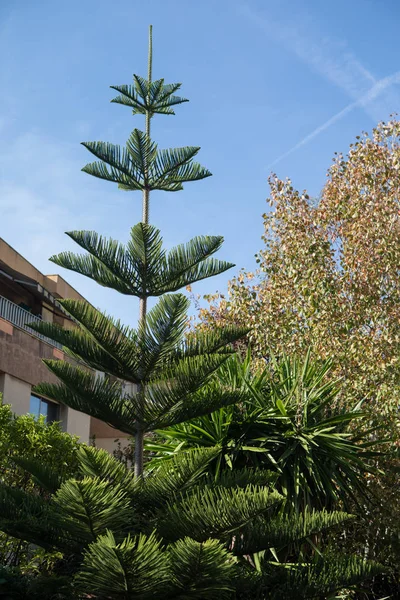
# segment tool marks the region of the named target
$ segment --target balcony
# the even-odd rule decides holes
[[[29,323],[41,322],[42,320],[37,316],[24,309],[0,295],[0,317],[9,322],[14,326],[27,332],[31,335],[39,339],[56,348],[61,349],[62,347],[60,344],[41,334],[36,332],[27,325]]]

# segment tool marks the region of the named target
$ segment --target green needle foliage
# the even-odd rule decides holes
[[[181,83],[165,84],[163,79],[152,82],[152,26],[150,25],[149,40],[148,79],[133,75],[133,85],[110,86],[121,94],[111,101],[131,108],[133,116],[139,114],[145,116],[146,131],[133,130],[124,148],[103,142],[84,142],[83,144],[99,161],[84,166],[83,171],[98,178],[117,183],[120,188],[127,191],[143,190],[143,222],[148,223],[149,194],[152,190],[177,191],[183,189],[183,183],[200,180],[210,176],[211,172],[192,160],[201,148],[197,147],[188,147],[160,150],[150,137],[150,128],[151,118],[156,114],[175,115],[172,107],[189,101],[173,94],[180,89]]]
[[[76,231],[67,233],[88,254],[78,255],[71,252],[67,252],[51,257],[52,262],[62,267],[79,273],[94,280],[103,286],[111,288],[125,295],[131,295],[141,298],[156,297],[168,292],[172,292],[198,281],[221,273],[232,267],[232,263],[217,260],[211,257],[221,246],[224,239],[220,236],[199,236],[168,251],[163,248],[160,230],[153,226],[139,223],[131,229],[129,242],[125,245],[111,239],[106,239],[91,231]]]
[[[118,184],[119,188],[126,191],[147,190],[179,191],[183,189],[183,183],[202,179],[211,176],[211,172],[192,161],[199,151],[200,147],[187,147],[163,150],[158,150],[158,146],[153,142],[148,144],[145,133],[135,129],[131,134],[125,149],[119,147],[109,143],[99,142],[88,142],[82,143],[90,152],[100,160],[85,166],[83,171],[96,177]]]
[[[146,327],[138,330],[127,328],[81,301],[67,300],[60,301],[80,327],[70,330],[66,330],[54,324],[44,323],[38,324],[36,330],[45,331],[53,339],[60,342],[72,357],[79,360],[80,366],[66,361],[46,360],[46,365],[61,381],[57,384],[43,383],[36,387],[37,392],[102,420],[132,436],[139,430],[146,433],[156,428],[169,426],[210,412],[222,406],[239,402],[241,393],[226,386],[214,386],[212,392],[203,390],[204,384],[233,352],[226,345],[244,335],[242,330],[231,328],[213,333],[201,334],[197,340],[186,341],[184,334],[188,301],[183,295],[165,295],[147,315]],[[138,385],[137,391],[130,394],[122,394],[121,379]],[[107,372],[109,377],[100,379],[86,367]]]
[[[129,85],[111,86],[111,88],[121,93],[111,101],[131,108],[133,114],[151,115],[152,116],[157,113],[174,115],[175,113],[172,107],[188,101],[187,99],[174,95],[181,87],[181,83],[171,84],[164,84],[164,79],[160,79],[154,82],[150,82],[137,75],[133,75],[134,85]]]
[[[167,473],[162,469],[136,479],[132,472],[103,450],[84,446],[80,449],[78,473],[74,479],[61,478],[57,490],[52,490],[56,477],[45,478],[52,482],[47,493],[40,495],[4,487],[0,488],[0,527],[16,536],[63,553],[64,559],[58,563],[52,576],[41,579],[41,598],[114,600],[189,599],[208,600],[245,598],[249,600],[292,597],[295,592],[298,598],[318,598],[363,581],[381,571],[378,565],[351,557],[328,555],[327,561],[321,556],[316,560],[301,553],[291,554],[291,564],[277,564],[273,555],[292,544],[302,545],[310,536],[340,525],[352,517],[344,513],[306,512],[301,516],[285,516],[280,510],[283,497],[259,481],[268,479],[268,473],[248,471],[240,473],[240,487],[232,478],[210,479],[204,474],[217,452],[209,449],[193,450],[174,457]],[[28,466],[31,476],[42,477],[41,464],[33,459]],[[254,552],[262,552],[257,570],[248,556]]]

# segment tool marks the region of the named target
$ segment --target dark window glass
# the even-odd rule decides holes
[[[45,421],[48,423],[58,420],[59,414],[58,405],[43,399],[35,395],[31,395],[30,400],[30,408],[29,412],[37,418],[41,415],[45,417]]]
[[[30,402],[30,407],[29,412],[35,416],[35,417],[39,417],[40,413],[40,398],[39,398],[35,396],[31,395]]]
[[[47,422],[48,412],[48,404],[46,401],[42,400],[40,400],[40,415],[44,416]]]
[[[58,421],[59,419],[59,405],[55,404],[56,403],[47,402],[47,410],[46,421],[50,423],[51,422]]]

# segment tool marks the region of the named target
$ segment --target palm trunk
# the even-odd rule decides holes
[[[143,472],[143,459],[144,433],[142,427],[142,423],[138,423],[137,430],[135,436],[135,447],[134,470],[135,477],[141,476]],[[145,331],[147,307],[147,297],[142,297],[139,302],[139,330]],[[147,225],[149,221],[149,214],[150,194],[148,189],[144,189],[142,203],[142,222]],[[148,65],[148,82],[151,83],[152,77],[152,24],[149,27],[149,42]],[[146,138],[148,143],[150,143],[150,136],[151,114],[146,112]],[[138,387],[138,392],[142,394],[142,401],[145,402],[145,384],[141,383]],[[147,179],[148,172],[145,168],[145,178]]]

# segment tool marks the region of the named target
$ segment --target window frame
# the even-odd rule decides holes
[[[33,415],[36,420],[41,416],[44,416],[46,424],[49,424],[60,421],[60,405],[45,398],[31,392],[30,399],[29,414]],[[31,409],[32,398],[39,401],[38,411],[34,412]],[[46,405],[46,412],[41,412],[42,405]],[[50,415],[49,412],[49,406],[50,408]]]

